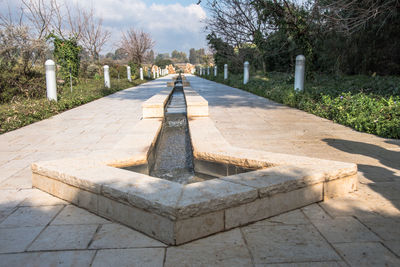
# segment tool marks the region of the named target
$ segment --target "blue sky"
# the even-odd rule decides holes
[[[65,0],[67,3],[74,3],[87,8],[94,6],[95,10],[95,16],[103,18],[103,26],[111,32],[111,38],[103,49],[102,54],[115,50],[118,46],[122,33],[131,27],[138,29],[142,29],[150,34],[155,42],[155,46],[153,50],[157,53],[171,53],[174,49],[188,53],[190,48],[206,48],[207,44],[205,39],[204,26],[202,22],[206,17],[206,13],[204,7],[204,2],[200,5],[196,5],[197,0],[164,1],[158,0],[146,1],[148,0]],[[0,12],[7,12],[7,1],[15,11],[21,0],[0,0]],[[63,3],[63,0],[56,0]]]
[[[174,49],[188,53],[190,48],[204,48],[207,46],[205,38],[204,27],[202,22],[206,17],[206,13],[203,5],[196,5],[197,0],[164,1],[158,0],[149,1],[143,0],[95,0],[96,15],[103,18],[105,27],[112,32],[112,39],[108,44],[104,52],[113,51],[118,45],[122,32],[131,27],[142,29],[150,34],[155,42],[154,52],[159,53],[171,53]],[[84,0],[72,0],[84,6],[89,6],[92,1]]]

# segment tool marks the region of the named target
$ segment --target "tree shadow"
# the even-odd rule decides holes
[[[378,160],[384,167],[380,166],[356,163],[358,164],[358,169],[366,179],[371,181],[360,181],[366,184],[369,188],[377,193],[393,204],[396,208],[400,210],[400,203],[398,193],[400,190],[400,151],[395,151],[389,150],[374,144],[365,143],[363,142],[328,138],[322,140],[328,144],[328,145],[340,150],[348,153],[362,155]]]

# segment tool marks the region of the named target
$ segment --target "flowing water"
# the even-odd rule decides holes
[[[175,86],[174,90],[166,106],[165,111],[164,123],[155,148],[155,157],[154,164],[150,171],[150,176],[157,177],[184,184],[190,183],[203,180],[195,176],[194,172],[192,147],[191,144],[186,113],[186,103],[182,85],[178,82]]]

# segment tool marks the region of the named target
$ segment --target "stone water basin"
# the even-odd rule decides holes
[[[187,107],[189,129],[193,153],[195,171],[216,177],[204,181],[187,184],[182,184],[123,169],[135,166],[145,172],[146,166],[154,160],[153,151],[162,125],[162,118],[149,116],[138,123],[132,133],[124,138],[108,154],[99,154],[83,158],[73,158],[42,162],[32,164],[33,186],[104,217],[117,221],[170,245],[177,245],[263,219],[333,197],[343,195],[356,190],[357,180],[357,168],[355,164],[261,151],[233,147],[226,141],[208,116],[208,107],[205,100],[189,87],[184,88]],[[163,109],[172,88],[167,88],[161,95],[155,96],[143,105],[143,114],[161,114],[159,108]],[[146,107],[153,110],[146,111]]]

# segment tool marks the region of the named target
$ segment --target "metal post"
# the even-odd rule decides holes
[[[228,79],[228,65],[226,64],[224,64],[224,80]]]
[[[305,65],[305,59],[304,55],[298,55],[296,58],[295,76],[295,80],[294,87],[295,91],[304,91],[304,83]]]
[[[243,84],[247,84],[249,80],[249,62],[247,61],[245,62],[244,63],[244,77]]]
[[[127,66],[127,78],[130,83],[132,81],[131,74],[131,67],[129,66]]]
[[[55,66],[55,62],[52,60],[50,59],[45,62],[46,81],[47,97],[50,101],[51,100],[57,101],[57,94],[56,83]]]

